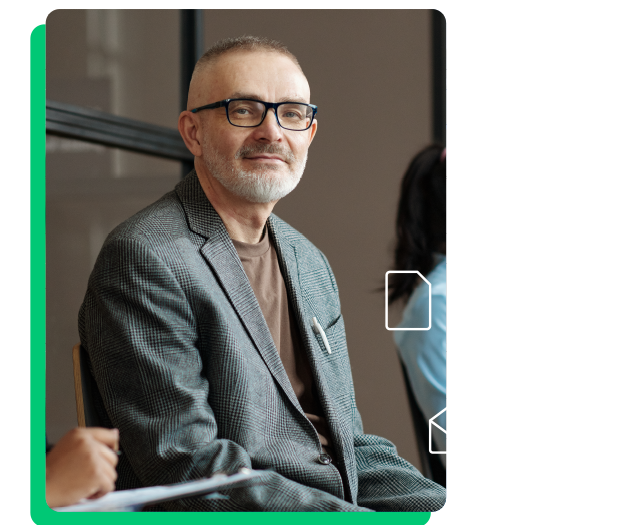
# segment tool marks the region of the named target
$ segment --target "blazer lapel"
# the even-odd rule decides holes
[[[236,250],[220,217],[208,200],[194,170],[182,182],[177,185],[176,190],[187,216],[190,229],[207,239],[200,250],[203,256],[212,269],[268,368],[294,406],[304,415],[299,404],[285,370],[264,317]]]
[[[303,344],[306,351],[316,385],[320,403],[324,411],[334,446],[336,451],[343,460],[347,472],[355,471],[353,454],[348,453],[349,445],[342,431],[343,427],[335,409],[331,391],[328,386],[323,373],[323,364],[320,357],[317,339],[312,328],[312,313],[306,306],[300,283],[297,260],[297,248],[280,230],[279,226],[271,215],[268,222],[270,233],[273,239],[281,266],[289,299],[298,317],[298,324]],[[353,498],[353,494],[345,496]],[[350,485],[349,490],[353,490]]]

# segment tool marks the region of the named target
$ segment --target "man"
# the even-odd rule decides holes
[[[106,240],[91,277],[79,321],[81,341],[89,354],[103,402],[102,415],[120,429],[122,456],[119,465],[119,489],[187,480],[246,467],[268,471],[261,485],[224,491],[227,498],[189,500],[167,506],[167,510],[214,511],[394,511],[435,511],[444,505],[445,491],[397,455],[394,446],[385,439],[364,434],[356,406],[336,282],[324,255],[299,233],[271,213],[276,202],[296,186],[304,170],[308,148],[317,130],[316,107],[310,104],[309,85],[296,59],[281,43],[246,36],[216,43],[197,63],[190,86],[187,109],[179,117],[179,131],[195,159],[195,168],[173,191],[114,230]]]

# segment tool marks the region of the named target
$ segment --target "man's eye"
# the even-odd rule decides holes
[[[285,111],[282,115],[283,118],[290,119],[294,119],[301,120],[303,117],[301,113],[297,111]]]

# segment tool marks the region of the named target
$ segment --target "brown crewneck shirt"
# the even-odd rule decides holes
[[[266,231],[258,244],[250,244],[232,240],[261,309],[288,377],[298,400],[306,416],[310,420],[317,432],[324,452],[335,458],[330,435],[314,383],[311,368],[301,341],[295,314],[290,303],[274,246]]]

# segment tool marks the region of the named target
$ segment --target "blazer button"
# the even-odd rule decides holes
[[[332,461],[331,457],[327,454],[321,454],[318,458],[318,462],[325,465],[329,465]]]

